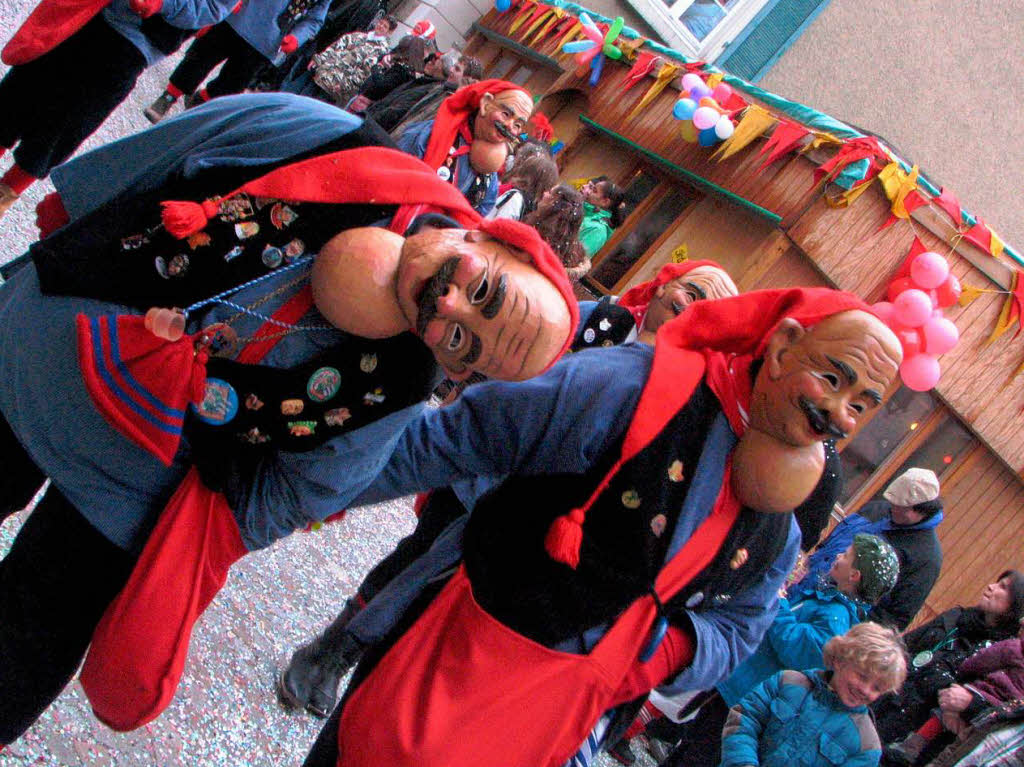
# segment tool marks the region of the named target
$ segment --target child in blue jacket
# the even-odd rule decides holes
[[[906,676],[906,654],[901,640],[893,630],[871,622],[863,622],[826,642],[823,658],[827,670],[781,671],[756,687],[730,710],[722,736],[722,767],[832,767],[839,764],[848,767],[876,767],[881,755],[881,746],[868,705],[886,691],[899,688]]]

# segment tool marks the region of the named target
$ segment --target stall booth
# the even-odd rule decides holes
[[[885,300],[913,251],[928,250],[945,256],[962,288],[958,301],[943,312],[960,330],[956,347],[938,357],[942,375],[933,389],[918,392],[900,384],[888,392],[882,412],[841,446],[846,485],[833,517],[853,513],[880,495],[889,481],[911,465],[933,469],[941,479],[946,518],[937,530],[945,552],[942,573],[916,622],[957,604],[974,605],[983,586],[1005,568],[1024,569],[1024,374],[1024,338],[1016,338],[1023,286],[1016,283],[1024,259],[956,201],[953,190],[939,189],[880,139],[651,42],[625,29],[613,38],[614,20],[585,14],[622,56],[606,55],[596,78],[594,65],[562,51],[566,42],[586,42],[584,10],[575,4],[518,2],[505,11],[491,10],[475,23],[465,52],[482,60],[487,76],[504,78],[529,88],[552,125],[562,180],[574,181],[604,174],[626,189],[631,211],[597,255],[583,285],[594,295],[616,294],[653,276],[664,263],[688,258],[715,259],[730,272],[740,289],[826,285],[851,291],[871,302]],[[725,142],[693,142],[693,128],[674,115],[683,74],[698,74],[708,87],[729,84],[734,96],[718,110],[728,115],[735,131]]]

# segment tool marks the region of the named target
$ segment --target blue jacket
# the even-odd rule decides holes
[[[248,43],[274,64],[281,64],[287,56],[280,51],[280,44],[284,36],[277,22],[278,17],[289,5],[290,0],[246,0],[237,14],[231,14],[226,23]],[[330,6],[331,0],[318,0],[302,17],[288,33],[295,36],[300,47],[315,36],[322,26]]]
[[[754,687],[772,675],[785,669],[801,670],[820,667],[823,662],[823,649],[826,642],[833,637],[845,633],[850,627],[864,619],[867,604],[851,599],[833,586],[820,591],[802,591],[788,599],[780,600],[779,609],[756,652],[739,666],[718,688],[727,705],[733,706]]]
[[[398,145],[400,149],[422,159],[425,154],[434,123],[430,120],[409,125],[398,140]],[[465,194],[469,191],[476,176],[476,172],[470,166],[468,153],[456,158],[456,186]],[[482,216],[486,216],[494,207],[496,202],[499,183],[497,173],[491,173],[488,180],[488,184],[484,197],[476,209]]]
[[[164,0],[159,16],[170,25],[185,30],[196,30],[219,22],[229,16],[236,0]],[[130,8],[128,0],[113,0],[102,12],[107,24],[133,44],[145,56],[147,67],[164,58],[166,54],[154,45],[142,28],[142,18]]]
[[[731,710],[723,731],[721,767],[746,766],[775,767],[873,767],[878,764],[881,754],[881,744],[867,706],[846,707],[828,685],[829,672],[818,670],[803,673],[789,670],[779,672],[750,692]]]

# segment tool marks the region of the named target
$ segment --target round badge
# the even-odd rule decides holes
[[[667,519],[665,515],[660,513],[653,517],[650,523],[650,527],[655,537],[660,537],[666,529],[667,523]]]
[[[642,501],[638,493],[635,489],[630,489],[623,492],[621,496],[621,501],[623,506],[629,509],[636,509],[640,507]]]
[[[237,351],[238,341],[237,332],[230,326],[225,323],[214,323],[202,329],[197,344],[197,348],[205,348],[209,355],[217,357],[230,357]]]
[[[593,342],[596,337],[596,331],[592,328],[587,328],[584,332],[583,336],[583,340],[588,344]]]
[[[668,468],[668,477],[671,482],[681,482],[685,477],[683,462],[677,459],[672,462]]]
[[[205,423],[216,426],[225,424],[231,421],[237,413],[239,405],[239,398],[233,387],[226,381],[216,378],[208,378],[205,385],[202,401],[197,406],[194,402],[191,406],[199,419]]]
[[[284,257],[282,250],[269,244],[263,251],[262,256],[262,261],[267,268],[273,269],[279,267],[283,261]]]
[[[927,650],[918,653],[913,657],[912,664],[915,668],[920,668],[925,666],[933,659],[933,653]]]
[[[367,354],[363,354],[360,359],[360,370],[363,372],[368,374],[373,372],[376,368],[378,363],[378,359],[376,354],[369,353]]]
[[[606,317],[599,322],[599,329],[604,332],[607,332],[611,327],[611,323]]]
[[[439,178],[443,181],[448,181],[451,177],[451,171],[447,167],[442,166],[437,169],[437,174]]]
[[[323,402],[334,396],[340,388],[341,380],[340,372],[336,368],[330,367],[321,367],[314,372],[307,383],[307,394],[314,402]]]

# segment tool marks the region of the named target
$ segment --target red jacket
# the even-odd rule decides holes
[[[961,682],[969,685],[995,706],[1009,700],[1024,697],[1024,640],[1016,637],[998,642],[978,651],[964,661],[957,674]]]

